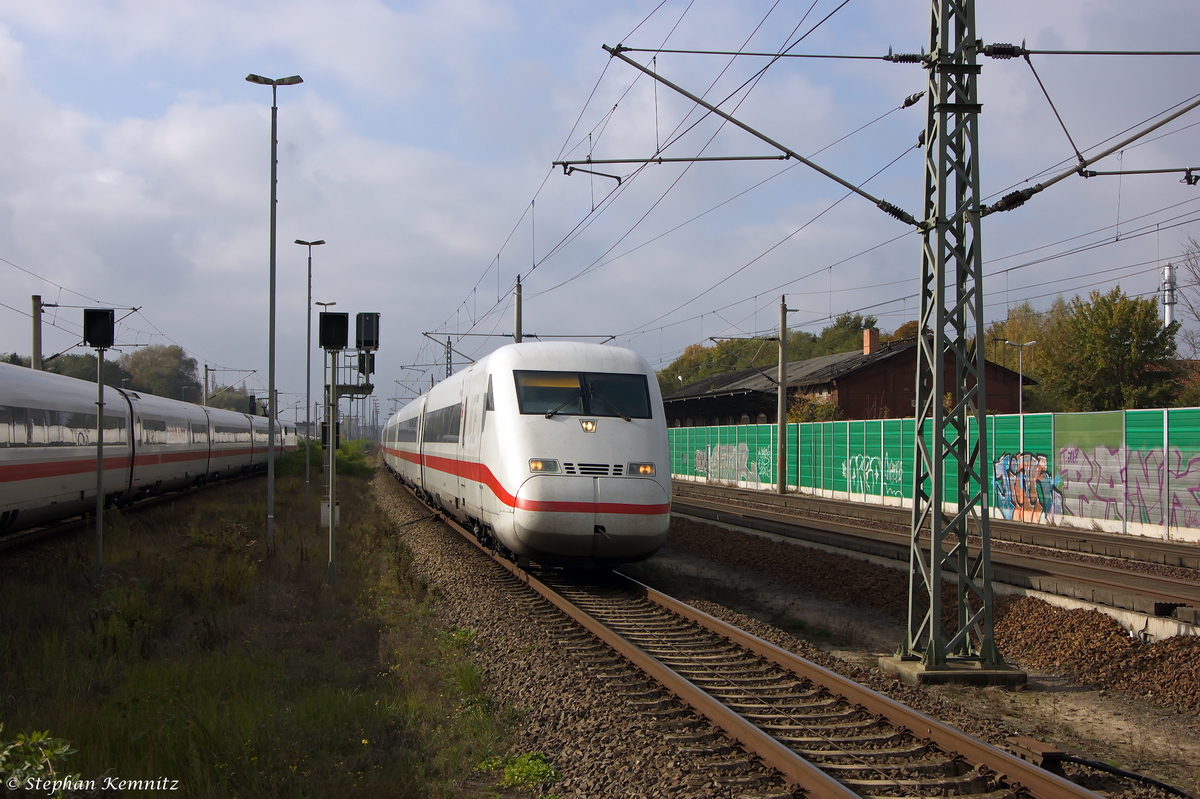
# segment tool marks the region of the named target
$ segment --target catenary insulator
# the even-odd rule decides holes
[[[922,63],[924,59],[923,54],[911,53],[907,53],[895,54],[890,52],[884,59],[895,63]]]
[[[917,103],[924,95],[926,91],[921,91],[907,97],[902,104],[901,108],[907,108]]]
[[[998,59],[1008,59],[1028,54],[1025,48],[1009,43],[997,43],[983,47],[982,51],[984,55]]]
[[[902,209],[895,205],[885,200],[880,200],[877,205],[881,210],[897,219],[906,223],[916,225],[916,221],[912,216]]]
[[[1021,206],[1031,197],[1036,193],[1041,190],[1040,187],[1032,187],[1010,193],[992,206],[992,211],[1003,211],[1012,210]]]

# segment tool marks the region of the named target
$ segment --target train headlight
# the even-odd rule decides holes
[[[580,421],[583,431],[587,433],[593,433],[596,431],[597,423],[595,419],[581,419]]]
[[[630,463],[628,466],[627,474],[641,476],[654,476],[656,472],[654,463]]]
[[[538,473],[556,473],[560,472],[559,461],[551,459],[535,459],[529,460],[529,467],[531,472]]]

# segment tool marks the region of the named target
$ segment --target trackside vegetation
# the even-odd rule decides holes
[[[504,748],[505,719],[494,711],[480,673],[467,655],[471,631],[439,631],[432,615],[434,593],[413,574],[411,556],[395,527],[375,505],[370,484],[375,471],[360,446],[350,445],[339,454],[338,480],[341,515],[337,544],[338,580],[327,586],[328,537],[319,525],[320,455],[315,453],[311,503],[304,507],[303,452],[289,454],[277,468],[275,551],[265,550],[265,482],[259,478],[215,487],[136,514],[106,513],[104,580],[91,582],[93,537],[89,531],[20,552],[6,554],[1,582],[4,598],[0,634],[0,777],[43,780],[37,795],[150,795],[169,785],[192,797],[462,797],[461,779]],[[510,779],[546,780],[548,775],[524,764]],[[51,779],[67,779],[66,788],[48,788]],[[497,796],[494,782],[478,795]]]

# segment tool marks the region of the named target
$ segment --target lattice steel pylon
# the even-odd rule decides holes
[[[983,333],[983,278],[980,247],[980,204],[977,121],[981,107],[977,99],[977,48],[974,0],[933,0],[929,54],[923,60],[928,71],[927,118],[924,141],[925,171],[921,290],[916,382],[916,423],[910,555],[908,630],[898,655],[905,660],[920,659],[926,668],[944,668],[956,661],[973,661],[986,668],[1004,666],[994,639],[987,491],[988,479]],[[944,624],[941,584],[944,571],[957,577],[957,626],[949,632]],[[967,547],[972,526],[981,540],[979,555],[972,561]],[[954,480],[948,504],[945,480]],[[953,373],[953,386],[946,387],[947,372]],[[922,535],[928,535],[928,550],[922,546]]]

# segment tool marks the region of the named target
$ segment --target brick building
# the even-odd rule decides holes
[[[881,344],[877,330],[865,330],[863,349],[789,363],[785,366],[789,397],[803,395],[832,399],[845,419],[903,418],[913,416],[915,411],[916,339]],[[664,395],[668,425],[674,427],[775,422],[777,391],[773,380],[777,375],[777,368],[765,367],[760,369],[748,369],[711,376]],[[986,365],[987,411],[994,413],[1018,413],[1020,381],[1018,373],[988,361]],[[946,361],[945,383],[955,395],[953,362]],[[1034,382],[1025,376],[1026,385]]]

